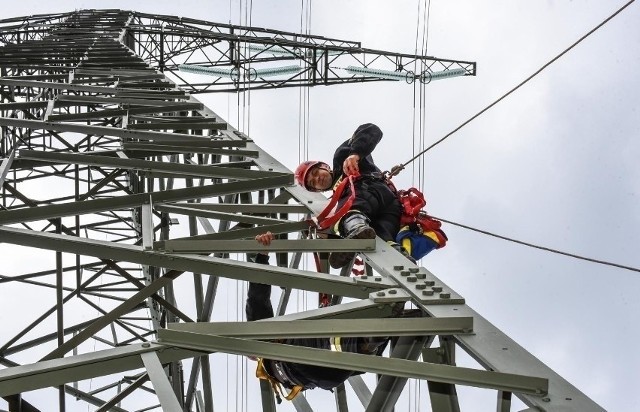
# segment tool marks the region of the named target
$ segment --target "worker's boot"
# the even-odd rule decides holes
[[[375,239],[377,233],[368,224],[368,219],[362,213],[354,212],[343,217],[339,224],[339,232],[347,239]],[[331,267],[336,269],[344,267],[352,260],[355,255],[355,252],[347,252],[337,251],[330,254],[329,261]]]

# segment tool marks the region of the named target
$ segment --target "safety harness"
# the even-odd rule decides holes
[[[355,198],[355,187],[354,182],[361,177],[359,174],[357,175],[350,175],[342,179],[334,186],[334,190],[329,203],[317,217],[311,219],[310,224],[320,230],[328,229],[334,225],[350,210]],[[333,211],[347,186],[350,188],[350,194],[346,201],[338,210]]]
[[[427,205],[424,194],[414,187],[407,190],[397,190],[390,178],[388,173],[381,173],[380,175],[392,192],[396,194],[402,206],[401,227],[408,226],[416,236],[427,236],[433,239],[437,244],[437,248],[443,248],[446,244],[447,238],[440,228],[441,222],[428,216],[422,209]],[[335,186],[330,201],[317,217],[310,219],[309,224],[319,230],[325,230],[333,226],[351,209],[356,195],[354,182],[362,177],[358,175],[349,175],[339,181]],[[349,196],[339,209],[334,210],[344,191],[348,186],[350,190]]]
[[[398,191],[398,197],[402,206],[403,210],[401,217],[401,228],[396,239],[407,252],[416,260],[423,257],[434,249],[439,249],[445,246],[448,239],[446,235],[441,229],[441,222],[431,217],[421,209],[426,206],[426,201],[423,194],[415,188],[409,188],[411,189]]]

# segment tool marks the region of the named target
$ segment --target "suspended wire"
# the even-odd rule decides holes
[[[417,146],[419,151],[425,148],[426,124],[426,85],[421,82],[415,82],[413,89],[412,135],[412,154],[415,155]],[[415,43],[415,55],[427,55],[428,41],[428,27],[430,6],[431,2],[426,0],[418,0],[417,9],[417,16]],[[419,381],[413,379],[409,381],[408,394],[409,410],[419,412],[421,403],[421,387]],[[416,186],[416,168],[417,170],[417,186],[424,192],[424,175],[425,169],[423,160],[421,158],[417,165],[412,164],[412,186]],[[424,61],[420,60],[420,68],[418,71],[418,58],[414,63],[414,73],[420,73],[426,70],[426,65]],[[421,34],[420,54],[418,52],[418,45]],[[416,99],[419,103],[416,109]],[[416,132],[416,123],[418,127]]]
[[[310,92],[309,87],[300,86],[299,93],[298,131],[299,138],[298,151],[299,162],[309,158],[310,102]],[[311,23],[311,0],[301,0],[300,23],[300,34],[309,35]],[[308,80],[310,74],[307,69],[309,68],[307,59],[303,57],[303,73],[301,76],[301,81]]]
[[[305,158],[309,158],[310,136],[310,87],[304,87],[306,94],[306,100],[307,104],[306,109],[306,136],[307,140]],[[307,13],[306,34],[309,35],[311,34],[311,24],[312,0],[308,0],[307,5]],[[307,70],[305,70],[305,77],[307,81],[310,80],[311,73]],[[305,58],[306,63],[305,65],[305,69],[308,69],[309,65],[307,60]]]
[[[247,109],[246,130],[245,134],[250,135],[250,128],[251,122],[250,124],[251,114],[251,87],[249,87],[247,93],[247,104],[248,108]],[[252,16],[253,0],[249,0],[248,25],[250,28],[252,25]],[[246,70],[251,70],[251,61],[249,58],[249,64]],[[247,45],[245,42],[245,55],[247,50]],[[245,22],[247,22],[247,18],[245,16]],[[250,83],[250,79],[246,81]],[[246,4],[245,7],[246,10]]]
[[[303,83],[299,89],[298,126],[298,163],[309,158],[310,148],[310,94],[309,87],[305,87]],[[311,0],[301,0],[300,7],[300,27],[299,31],[301,35],[309,35],[311,23]],[[296,290],[296,311],[307,310],[309,305],[308,292],[306,291]],[[308,80],[309,74],[307,70],[309,66],[305,55],[303,58],[303,73],[300,80],[303,81]],[[307,261],[302,260],[303,269],[307,268]]]
[[[424,149],[426,142],[426,95],[427,91],[426,87],[426,83],[420,82],[421,115],[420,122],[420,148]],[[428,35],[430,10],[431,0],[425,0],[424,14],[423,18],[422,49],[422,55],[428,55]],[[425,173],[425,163],[424,158],[420,158],[418,169],[419,171],[419,184],[420,190],[424,191],[425,179],[424,177]],[[426,64],[423,60],[420,73],[427,70]]]
[[[435,142],[406,162],[393,168],[391,172],[391,176],[397,175],[404,167],[415,160],[434,147],[439,144],[471,122],[517,90],[536,76],[592,34],[607,23],[636,0],[631,0],[619,9],[571,45],[544,65],[539,69],[516,86],[500,97],[492,103],[474,115],[459,126],[437,141]]]
[[[463,228],[483,234],[522,245],[570,257],[590,262],[624,269],[636,272],[640,272],[640,269],[611,262],[594,259],[558,250],[521,241],[494,233],[451,221],[430,215],[433,218],[449,224]]]
[[[424,150],[426,139],[426,84],[419,82],[415,82],[413,86],[413,103],[412,126],[412,155],[416,155],[416,146],[420,150]],[[418,0],[417,9],[417,16],[414,55],[428,55],[428,31],[431,0]],[[419,158],[418,165],[412,165],[412,186],[416,186],[424,191],[424,182],[425,164],[423,160]],[[414,62],[414,72],[417,73],[427,71],[427,67],[425,62],[416,58]],[[418,46],[420,40],[420,54]],[[416,101],[418,101],[418,106],[416,109]],[[420,68],[418,70],[418,64],[420,64]]]
[[[413,83],[413,95],[412,126],[412,155],[415,157],[416,153],[416,90],[418,81]],[[415,44],[414,55],[418,56],[418,46],[420,23],[420,12],[421,4],[422,0],[418,0],[417,5],[417,18],[416,25]],[[411,185],[415,187],[416,167],[413,163],[412,166],[412,170]],[[414,73],[418,73],[418,59],[416,58],[414,62],[414,67],[413,69]]]

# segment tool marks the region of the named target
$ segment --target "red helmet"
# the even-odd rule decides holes
[[[308,187],[306,184],[306,178],[309,172],[313,167],[318,166],[323,166],[330,170],[330,166],[327,164],[321,161],[308,160],[300,164],[296,169],[294,173],[296,182],[307,190],[312,191],[320,191],[316,189]]]

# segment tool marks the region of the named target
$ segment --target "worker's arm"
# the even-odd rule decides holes
[[[380,128],[374,124],[368,123],[358,127],[349,141],[350,149],[350,154],[357,154],[361,159],[370,155],[382,138],[383,134]]]
[[[382,138],[382,132],[379,127],[371,123],[367,123],[358,127],[351,138],[341,144],[336,150],[333,160],[334,181],[344,174],[347,175],[356,175],[360,173],[366,174],[379,171],[373,162],[371,154]]]

